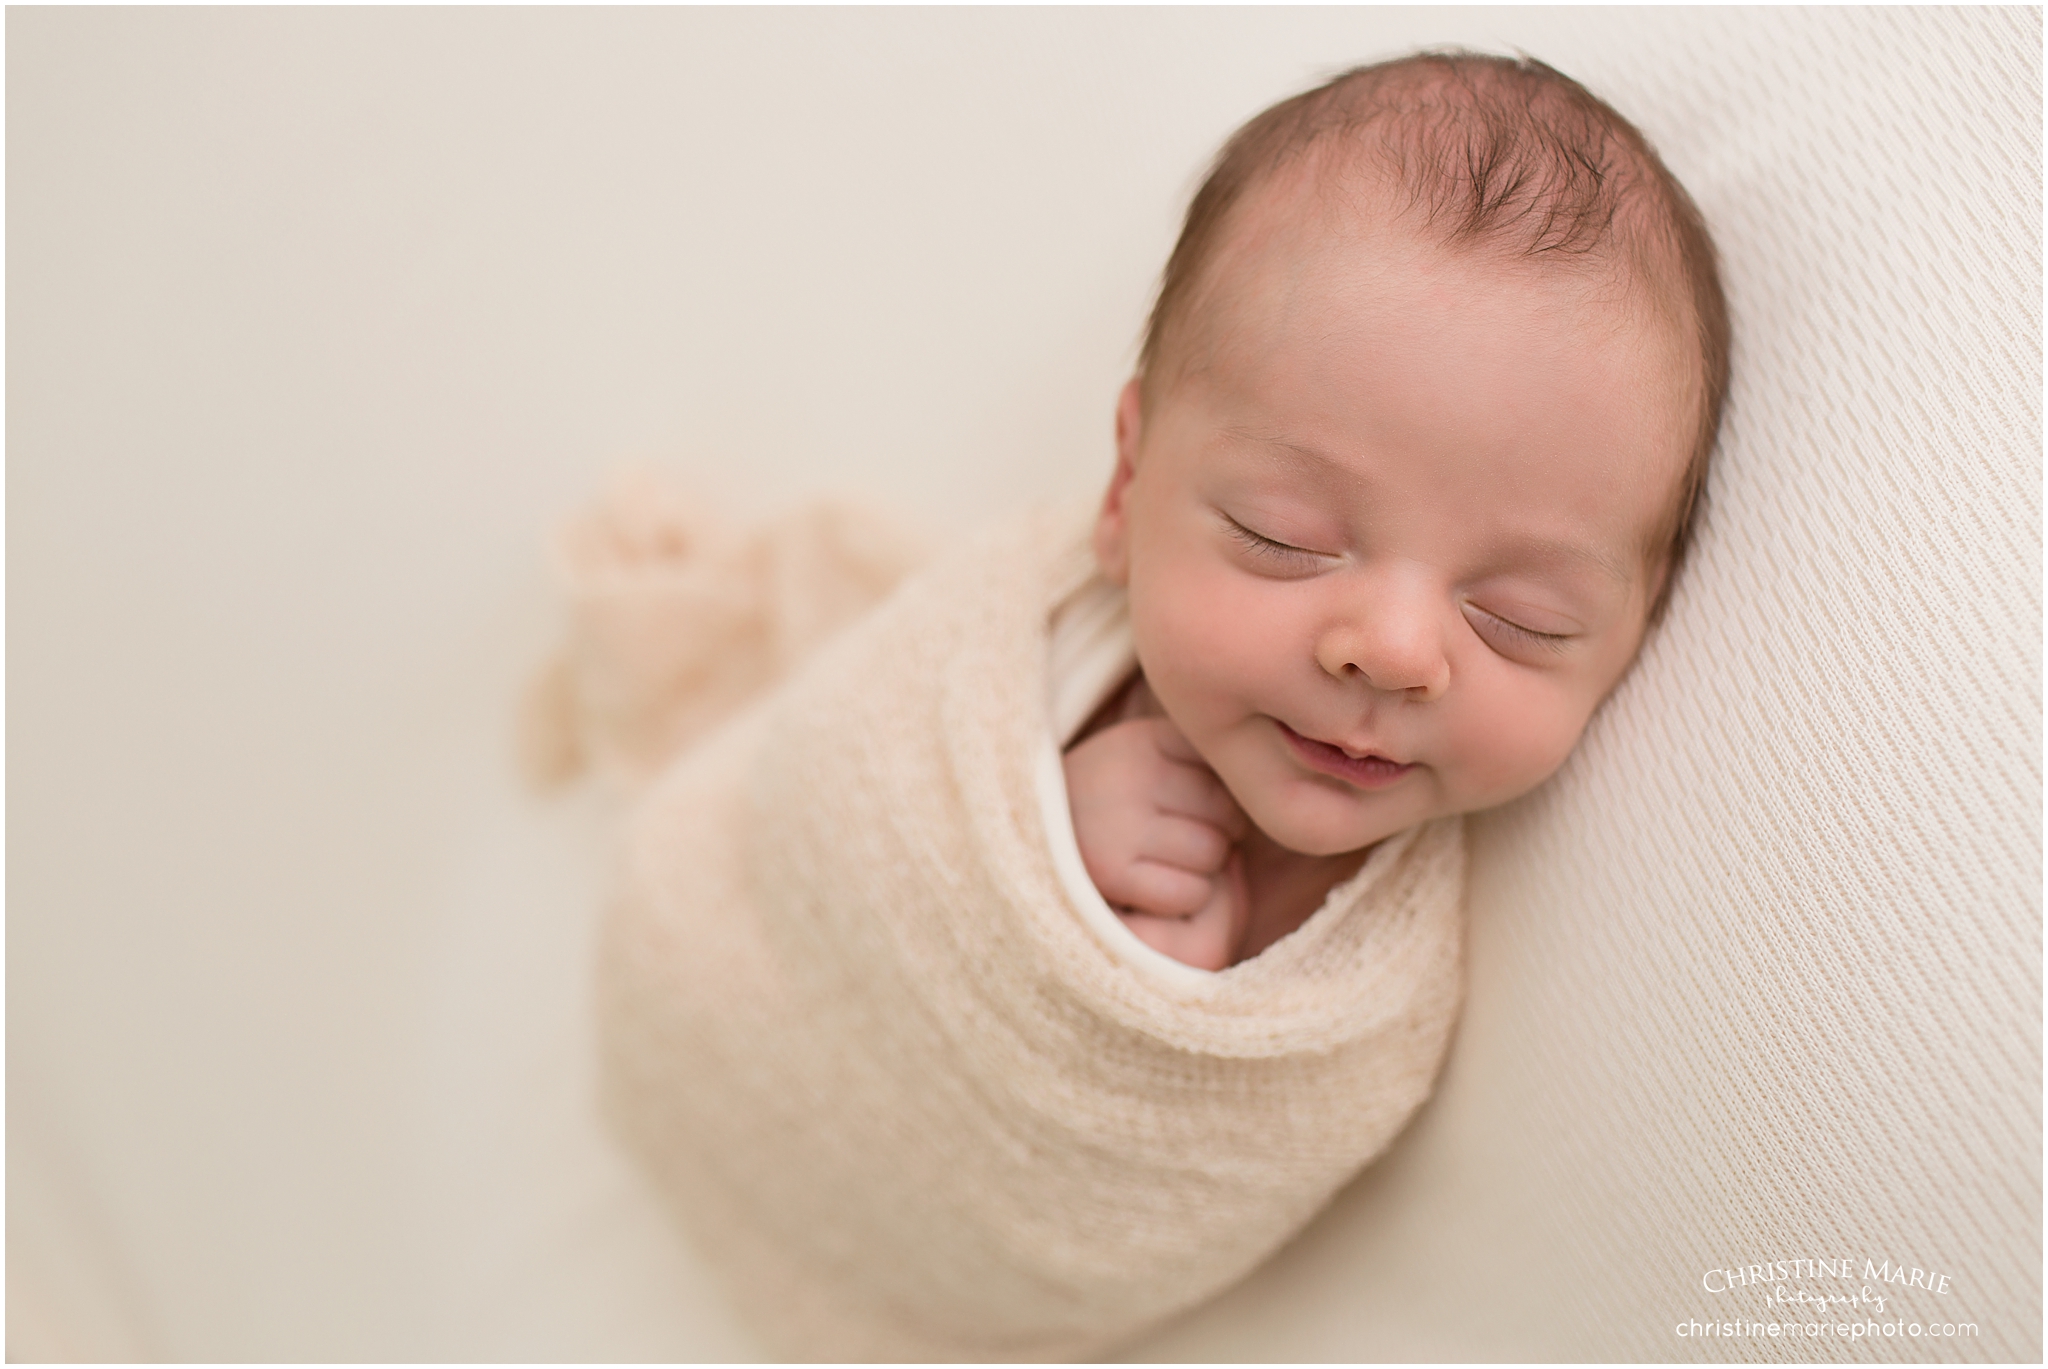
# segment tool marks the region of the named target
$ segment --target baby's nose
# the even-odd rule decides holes
[[[1372,594],[1367,601],[1329,626],[1318,640],[1316,654],[1319,665],[1332,676],[1345,681],[1362,681],[1380,692],[1396,693],[1424,702],[1441,696],[1449,686],[1450,671],[1440,622],[1416,596]]]

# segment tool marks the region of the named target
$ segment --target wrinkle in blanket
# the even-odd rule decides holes
[[[1460,1000],[1463,858],[1461,821],[1441,819],[1387,840],[1299,931],[1252,959],[1189,986],[1138,975],[1083,926],[1054,869],[1034,775],[1053,739],[1048,715],[1047,642],[1052,607],[1088,568],[1087,518],[1070,511],[1027,516],[927,567],[798,663],[756,675],[760,694],[691,696],[679,644],[648,645],[640,659],[668,662],[667,684],[650,684],[597,654],[616,648],[632,576],[605,562],[613,633],[572,636],[568,674],[611,683],[611,711],[572,701],[562,714],[612,726],[611,755],[672,749],[629,822],[622,879],[601,940],[599,997],[607,1110],[745,1314],[780,1354],[829,1359],[1004,1359],[1094,1356],[1234,1283],[1289,1238],[1395,1136],[1431,1088]],[[833,562],[859,548],[873,598],[891,581],[885,538],[838,514],[837,549],[782,558],[837,576],[840,608],[858,598]],[[834,522],[812,516],[763,535],[801,539]],[[756,631],[727,611],[706,634]]]

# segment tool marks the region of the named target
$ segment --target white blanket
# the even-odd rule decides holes
[[[1047,767],[1058,773],[1048,706],[1048,619],[1090,572],[1083,520],[1051,513],[1026,519],[914,578],[775,689],[682,754],[654,783],[631,824],[623,886],[604,941],[600,985],[609,1108],[744,1311],[787,1354],[834,1358],[1040,1358],[1097,1353],[1234,1282],[1284,1241],[1394,1136],[1429,1090],[1459,1003],[1463,844],[1457,819],[1388,839],[1296,934],[1223,974],[1148,975],[1108,948],[1063,887],[1042,804]],[[610,586],[598,616],[628,622],[633,574],[674,587],[691,569],[681,549],[667,566],[585,556],[577,570]],[[567,678],[604,675],[589,646],[619,634],[585,630]],[[582,547],[617,546],[604,519],[646,516],[616,509],[586,527]],[[816,536],[817,517],[765,535],[767,543]],[[804,561],[831,577],[830,555]]]

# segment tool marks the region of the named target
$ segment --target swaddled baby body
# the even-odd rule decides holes
[[[1536,62],[1443,53],[1362,68],[1261,114],[1231,140],[1193,204],[1116,419],[1117,461],[1094,533],[1101,573],[1125,590],[1138,671],[1064,755],[1075,833],[1090,879],[1140,940],[1186,964],[1215,970],[1255,955],[1299,927],[1379,840],[1430,819],[1498,806],[1554,773],[1634,658],[1683,556],[1727,381],[1727,320],[1711,247],[1692,203],[1633,127],[1571,80]]]
[[[782,1353],[835,1359],[1093,1356],[1233,1283],[1292,1235],[1396,1135],[1433,1086],[1461,994],[1463,814],[1510,799],[1554,771],[1632,659],[1680,560],[1725,381],[1726,329],[1709,246],[1688,201],[1626,122],[1541,65],[1434,55],[1362,70],[1263,114],[1232,140],[1193,206],[1116,421],[1118,462],[1097,516],[1073,508],[1020,519],[891,588],[916,556],[862,517],[823,514],[732,540],[644,497],[620,499],[564,543],[579,619],[548,694],[565,745],[548,754],[653,776],[632,820],[597,977],[607,1107],[739,1303]]]

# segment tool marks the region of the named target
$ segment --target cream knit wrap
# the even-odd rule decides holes
[[[600,999],[609,1110],[745,1313],[783,1354],[825,1358],[1049,1358],[1093,1355],[1235,1282],[1286,1240],[1395,1135],[1429,1092],[1459,1005],[1463,846],[1459,820],[1436,822],[1386,840],[1303,928],[1247,963],[1177,986],[1135,973],[1084,926],[1056,871],[1038,795],[1054,746],[1047,706],[1049,613],[1091,570],[1083,523],[1067,513],[1031,516],[930,567],[677,758],[651,784],[629,826],[623,886],[601,946]],[[659,617],[635,616],[634,597],[674,595],[687,564],[644,574],[597,557],[579,566],[582,660],[570,657],[567,688],[620,671],[616,655]],[[815,572],[840,587],[859,571],[809,553]],[[673,676],[666,706],[687,710],[692,683]],[[830,518],[766,536],[818,539]],[[788,582],[758,605],[813,591]]]

